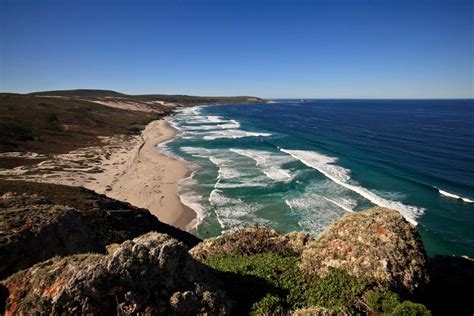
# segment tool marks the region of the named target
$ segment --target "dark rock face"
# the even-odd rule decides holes
[[[414,293],[428,283],[429,279],[426,255],[420,238],[414,226],[408,223],[398,212],[383,208],[377,207],[365,211],[348,214],[334,224],[315,240],[310,242],[305,248],[302,254],[301,268],[306,271],[320,275],[325,275],[330,267],[342,269],[353,275],[384,282],[399,293]]]
[[[205,240],[190,250],[191,255],[198,260],[202,261],[209,257],[219,254],[230,254],[236,252],[246,255],[262,253],[276,253],[286,255],[300,255],[305,245],[309,239],[308,233],[296,232],[282,235],[275,231],[261,226],[253,226],[227,233],[222,236]]]
[[[53,257],[87,252],[106,253],[106,245],[123,242],[151,231],[165,233],[185,243],[189,248],[201,241],[197,237],[161,222],[147,210],[138,208],[126,203],[114,200],[86,189],[59,185],[0,180],[0,206],[0,280],[17,271],[30,267],[34,264]],[[12,191],[4,193],[8,189]]]
[[[26,268],[36,263],[58,255],[66,255],[84,252],[104,252],[103,246],[95,233],[83,219],[79,212],[67,206],[53,204],[51,201],[41,198],[36,195],[20,195],[12,193],[7,193],[0,197],[0,244],[0,279],[21,269]]]
[[[439,315],[474,315],[474,260],[466,257],[444,256],[436,256],[430,260],[430,264],[432,273],[432,281],[426,294],[429,307]]]
[[[3,282],[8,297],[5,308],[5,314],[33,314],[37,313],[58,315],[63,314],[129,314],[144,313],[154,315],[158,314],[183,315],[208,314],[216,315],[227,314],[230,310],[229,304],[223,293],[211,286],[212,278],[211,271],[193,259],[188,253],[185,245],[166,235],[152,232],[130,241],[126,241],[116,248],[113,254],[106,255],[94,254],[84,254],[52,259],[36,265],[27,270],[16,273]]]
[[[178,229],[170,225],[161,222],[147,210],[135,207],[128,203],[115,200],[99,194],[85,188],[43,183],[3,180],[0,179],[0,195],[9,192],[15,192],[21,194],[26,193],[30,195],[36,194],[57,204],[66,205],[79,211],[83,218],[96,233],[99,238],[102,242],[104,247],[109,244],[122,242],[136,237],[151,231],[155,231],[167,234],[185,243],[188,247],[192,247],[201,241],[200,239],[187,232]]]

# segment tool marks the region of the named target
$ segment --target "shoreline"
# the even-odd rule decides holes
[[[197,217],[195,211],[183,204],[178,194],[180,181],[190,175],[191,171],[183,162],[159,152],[157,145],[173,138],[177,131],[168,124],[171,117],[167,116],[150,122],[138,136],[126,136],[122,135],[102,138],[103,145],[83,148],[64,154],[55,155],[35,165],[23,166],[12,169],[0,170],[0,176],[5,179],[29,181],[84,187],[111,198],[132,204],[134,206],[147,209],[162,222],[171,225],[188,232],[195,233],[195,228],[190,226]]]
[[[190,171],[183,162],[160,153],[157,149],[157,145],[173,138],[177,132],[169,124],[170,117],[150,122],[143,131],[141,136],[142,141],[134,156],[127,167],[115,180],[105,193],[109,197],[131,203],[135,206],[147,209],[161,221],[187,231],[193,230],[193,227],[188,227],[198,215],[192,209],[182,204],[178,194],[180,180],[189,176]]]

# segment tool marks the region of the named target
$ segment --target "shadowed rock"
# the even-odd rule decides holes
[[[445,256],[436,256],[430,260],[432,275],[432,281],[427,292],[427,297],[429,304],[433,311],[440,315],[474,315],[474,260],[467,257]]]
[[[48,200],[34,195],[7,193],[0,197],[0,245],[0,279],[12,273],[57,255],[65,255],[83,252],[98,252],[103,251],[103,247],[95,233],[83,219],[78,211],[67,206],[54,204]]]
[[[330,267],[346,270],[349,274],[383,282],[399,292],[413,293],[424,286],[429,280],[427,265],[427,258],[420,238],[414,226],[408,223],[399,212],[383,208],[377,207],[365,211],[348,214],[328,228],[319,238],[307,244],[302,254],[301,268],[306,271],[323,276],[328,273]]]
[[[166,235],[153,232],[120,244],[110,255],[84,254],[52,259],[36,265],[27,270],[18,272],[2,282],[7,291],[6,314],[84,314],[91,313],[100,315],[105,314],[131,314],[142,313],[151,314],[192,315],[205,313],[215,315],[225,314],[230,310],[229,301],[225,299],[224,294],[210,285],[212,276],[210,270],[193,259],[188,253],[185,245]]]
[[[0,259],[0,280],[21,269],[29,267],[36,263],[56,256],[90,252],[105,253],[107,245],[131,239],[151,231],[165,233],[192,247],[200,241],[197,237],[161,222],[147,210],[138,208],[126,203],[111,199],[86,189],[82,188],[51,184],[0,180]]]

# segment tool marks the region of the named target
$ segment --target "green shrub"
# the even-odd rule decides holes
[[[369,281],[364,279],[348,275],[345,271],[335,269],[331,269],[329,274],[323,278],[314,278],[308,282],[309,287],[307,293],[307,306],[320,306],[341,309],[349,309],[353,304],[367,289],[370,285]]]
[[[283,303],[279,296],[268,294],[263,298],[252,306],[251,314],[256,315],[269,315],[282,314],[284,311],[282,307]]]
[[[399,296],[395,293],[388,291],[371,291],[366,292],[365,297],[367,301],[367,304],[372,311],[376,311],[388,313],[392,312],[395,307],[400,304],[400,300]]]
[[[432,315],[429,311],[424,305],[411,302],[412,301],[404,301],[402,302],[397,294],[390,291],[368,291],[364,296],[367,302],[369,309],[373,312],[381,313],[383,315],[400,315],[413,316]]]
[[[383,286],[362,278],[351,276],[342,270],[331,269],[326,277],[321,277],[308,274],[299,269],[299,257],[270,253],[262,253],[247,256],[239,253],[221,254],[207,258],[204,263],[220,272],[226,292],[237,300],[237,314],[278,315],[299,309],[310,308],[315,306],[342,314],[353,314],[361,311],[356,308],[363,297],[370,312],[386,315],[431,315],[425,306],[408,301],[402,302],[397,294],[382,288],[376,291],[370,290],[376,286]]]
[[[393,315],[402,316],[427,316],[431,315],[430,311],[423,305],[422,304],[414,303],[410,301],[404,301],[394,308],[391,314]]]
[[[366,290],[370,284],[367,280],[354,277],[340,270],[331,270],[327,277],[321,278],[306,274],[298,268],[299,257],[293,256],[284,256],[266,253],[247,256],[235,253],[231,255],[217,255],[209,258],[204,262],[211,267],[222,272],[223,283],[228,293],[237,299],[239,312],[246,313],[253,311],[260,314],[270,313],[274,314],[305,307],[318,306],[341,310],[351,310],[353,304]]]

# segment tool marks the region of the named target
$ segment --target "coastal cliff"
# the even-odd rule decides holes
[[[201,242],[193,236],[152,220],[147,210],[137,209],[125,203],[111,200],[83,189],[81,193],[74,193],[77,188],[62,187],[63,193],[72,190],[70,195],[53,194],[45,188],[38,194],[32,194],[17,183],[10,186],[18,192],[2,192],[2,236],[2,259],[1,306],[5,315],[24,314],[132,314],[217,315],[238,314],[281,315],[392,314],[428,315],[431,309],[435,313],[444,310],[431,299],[448,290],[461,293],[448,308],[452,311],[468,312],[467,300],[473,291],[465,286],[472,285],[473,262],[467,259],[457,258],[455,263],[464,270],[453,270],[451,258],[429,260],[415,228],[394,210],[377,208],[346,215],[315,239],[301,232],[283,235],[267,227],[258,226],[244,228]],[[33,241],[39,238],[54,241],[40,246]],[[115,214],[126,214],[110,222]],[[453,271],[457,271],[457,277],[452,279]],[[86,210],[85,205],[94,205]],[[97,217],[99,222],[91,222]]]
[[[225,99],[159,95],[129,96],[111,91],[73,90],[26,95],[0,94],[0,108],[4,109],[0,117],[0,238],[0,314],[12,315],[39,314],[61,314],[229,315],[344,315],[348,314],[391,315],[415,315],[442,314],[473,315],[474,263],[470,258],[445,256],[428,258],[417,230],[395,210],[376,208],[345,215],[317,237],[301,232],[281,234],[267,226],[244,227],[215,238],[202,240],[169,224],[165,217],[155,217],[152,208],[158,206],[171,215],[178,207],[163,203],[164,198],[177,196],[161,189],[162,184],[175,185],[166,174],[177,173],[175,168],[158,168],[165,158],[158,156],[155,147],[166,122],[161,119],[171,113],[175,107],[204,103],[249,102],[265,102],[251,97]],[[125,197],[116,193],[117,186],[130,193]],[[147,204],[141,194],[158,199]],[[160,194],[150,188],[160,189]]]

